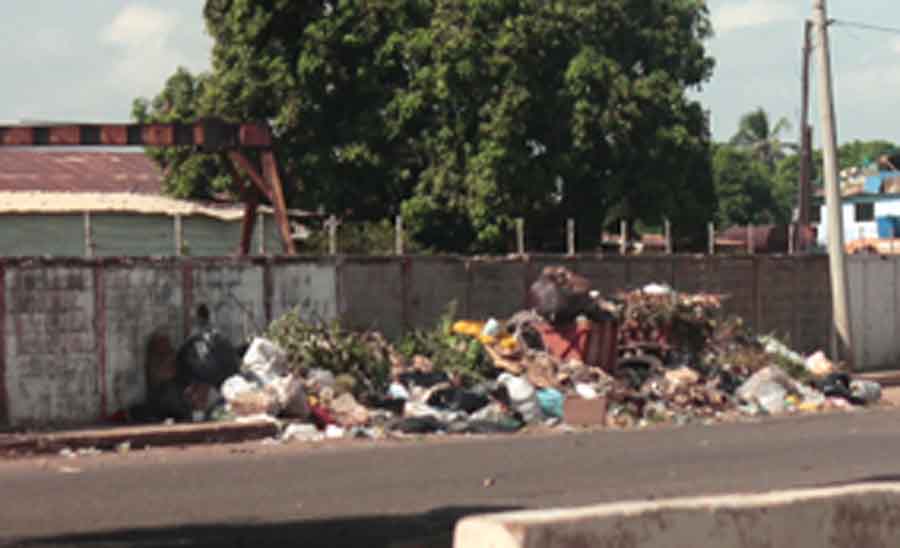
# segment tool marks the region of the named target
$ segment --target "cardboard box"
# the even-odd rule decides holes
[[[566,424],[577,426],[605,426],[608,402],[606,398],[602,397],[594,399],[586,399],[579,397],[568,397],[564,403],[564,412],[563,417]]]

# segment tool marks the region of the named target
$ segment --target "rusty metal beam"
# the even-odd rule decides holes
[[[190,124],[90,124],[23,126],[0,126],[0,146],[142,146],[159,147],[192,146],[204,151],[231,150],[241,148],[269,148],[272,143],[271,134],[267,125],[262,123],[229,124],[214,119]]]
[[[248,187],[244,196],[245,205],[241,228],[241,236],[239,252],[239,256],[247,256],[250,252],[252,242],[252,238],[256,221],[256,212],[259,204],[260,192],[254,187]]]
[[[273,198],[272,203],[283,241],[285,253],[289,255],[296,255],[296,250],[292,236],[283,189],[282,183],[274,153],[270,150],[264,150],[261,156],[263,170],[263,174],[272,191]]]
[[[241,151],[229,151],[229,157],[236,171],[244,171],[250,179],[267,199],[274,204],[274,196],[270,185],[259,172],[252,162]]]

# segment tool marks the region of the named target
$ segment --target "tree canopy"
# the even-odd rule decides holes
[[[773,125],[770,121],[768,114],[761,106],[754,110],[743,115],[740,119],[737,133],[732,137],[730,144],[747,151],[756,159],[766,164],[770,170],[774,170],[777,163],[787,156],[786,151],[796,151],[798,147],[795,143],[784,142],[781,137],[782,133],[791,129],[789,121],[785,117],[779,118]]]
[[[709,79],[714,64],[703,45],[711,30],[704,0],[207,0],[204,11],[207,28],[214,41],[212,73],[194,76],[179,70],[154,101],[137,101],[134,115],[140,120],[217,116],[230,120],[265,119],[272,123],[291,205],[376,221],[401,212],[414,238],[430,248],[445,251],[492,251],[505,249],[515,216],[527,218],[530,242],[539,247],[553,246],[552,227],[563,228],[566,217],[576,219],[581,249],[596,242],[605,223],[616,217],[653,222],[669,217],[678,231],[699,233],[717,208],[710,162],[708,121],[699,103],[685,93]],[[167,167],[168,188],[182,196],[201,196],[224,187],[221,159],[205,156],[187,157],[185,151],[156,152],[155,157]]]

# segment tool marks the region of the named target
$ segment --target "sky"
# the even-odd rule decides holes
[[[4,16],[0,22],[0,70],[5,84],[0,87],[0,123],[23,120],[98,121],[104,122],[127,121],[134,97],[153,97],[179,65],[196,72],[209,69],[211,42],[202,20],[203,0],[4,0]],[[800,117],[802,23],[811,13],[812,0],[707,0],[716,35],[706,44],[717,65],[711,80],[692,93],[709,111],[714,140],[725,141],[735,133],[741,115],[760,106],[774,119],[785,117],[793,128],[782,137],[795,141]],[[877,32],[837,24],[830,29],[839,141],[885,139],[900,143],[900,34]],[[829,0],[829,17],[840,20],[900,27],[900,19],[887,16],[897,0]],[[814,77],[811,121],[818,123],[817,89]]]

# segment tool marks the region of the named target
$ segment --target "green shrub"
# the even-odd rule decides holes
[[[467,382],[477,382],[496,376],[492,361],[485,351],[481,343],[472,337],[454,334],[452,328],[456,315],[457,305],[454,300],[448,307],[435,326],[429,330],[416,330],[409,332],[399,341],[398,348],[399,352],[409,358],[416,355],[421,355],[429,358],[437,370],[453,374],[460,374]]]

